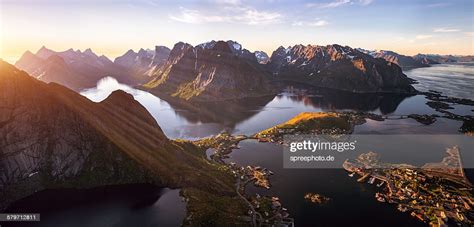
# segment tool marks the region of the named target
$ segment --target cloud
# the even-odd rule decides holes
[[[351,1],[349,0],[335,0],[335,1],[324,3],[312,3],[306,4],[307,7],[322,8],[334,8],[346,5],[351,3]]]
[[[315,19],[317,20],[311,21],[297,21],[293,22],[292,26],[305,26],[318,27],[322,27],[328,25],[329,23],[325,20]]]
[[[306,4],[306,7],[323,9],[326,8],[335,8],[349,5],[353,5],[355,4],[365,6],[370,4],[375,1],[373,0],[332,0],[334,1],[323,3],[310,3]]]
[[[415,38],[415,39],[420,40],[428,39],[434,37],[431,35],[417,35]]]
[[[173,15],[169,15],[169,18],[176,21],[193,24],[212,23],[226,22],[227,23],[235,23],[253,25],[257,25],[277,23],[281,20],[282,16],[280,13],[267,11],[260,11],[253,8],[242,6],[227,6],[213,12],[204,12],[197,10],[188,9],[180,6],[180,13]]]
[[[437,8],[441,7],[450,6],[451,4],[452,3],[444,2],[439,2],[437,3],[432,3],[427,5],[427,7],[432,8]]]
[[[459,29],[451,28],[436,28],[432,31],[434,32],[443,33],[455,32],[459,32],[460,31]]]
[[[466,32],[463,34],[466,34],[468,36],[474,37],[474,32]]]
[[[236,5],[240,5],[242,3],[241,0],[214,0],[212,1],[218,4],[225,4]]]
[[[374,0],[360,0],[358,1],[360,5],[367,5],[371,4]]]

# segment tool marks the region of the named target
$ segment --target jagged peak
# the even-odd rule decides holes
[[[232,40],[227,40],[229,41],[226,41],[229,46],[235,50],[239,51],[240,50],[244,50],[244,49],[241,44],[237,42]]]
[[[286,49],[286,48],[280,45],[276,50],[282,50]]]
[[[90,49],[92,48],[89,48],[85,49],[83,53],[86,54],[94,54],[94,52]]]
[[[175,44],[174,43],[173,49],[177,47],[182,49],[186,46],[192,46],[191,44],[180,41],[178,42]]]
[[[215,44],[212,48],[212,50],[217,51],[232,53],[232,50],[228,43],[224,41],[219,41],[215,43]]]
[[[20,59],[29,56],[27,57],[31,56],[35,56],[35,57],[37,56],[30,51],[28,50],[24,52],[20,58]]]
[[[47,47],[43,45],[36,53],[36,55],[40,55],[46,53],[53,52],[52,50],[47,48]]]
[[[155,52],[160,51],[158,50],[163,50],[170,51],[170,50],[167,46],[157,45],[155,47]]]
[[[136,54],[136,53],[133,49],[129,49],[125,54]]]

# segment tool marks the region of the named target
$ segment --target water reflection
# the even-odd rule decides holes
[[[339,91],[324,89],[305,88],[303,89],[292,86],[286,88],[281,96],[285,95],[296,101],[301,102],[307,105],[311,105],[317,108],[327,111],[353,110],[358,111],[378,111],[382,114],[390,114],[394,112],[403,100],[410,96],[405,95],[389,94],[363,94],[351,93],[343,91]]]
[[[267,104],[273,100],[275,96],[271,96],[255,97],[238,100],[233,100],[217,102],[196,103],[174,102],[169,102],[172,108],[182,110],[177,112],[191,124],[204,123],[219,123],[228,128],[234,128],[236,124],[251,117],[261,111]]]
[[[195,104],[173,100],[165,101],[147,92],[118,83],[114,78],[103,78],[96,88],[84,90],[81,94],[96,102],[102,101],[114,90],[120,89],[132,94],[155,118],[167,136],[171,138],[178,138],[193,139],[205,137],[217,134],[223,131],[227,131],[233,133],[252,134],[288,120],[301,112],[332,111],[369,111],[384,114],[392,114],[396,112],[398,107],[408,97],[395,95],[365,94],[354,94],[345,92],[297,86],[290,86],[284,87],[281,93],[275,96],[267,96],[255,98],[250,98],[234,101],[203,103]]]

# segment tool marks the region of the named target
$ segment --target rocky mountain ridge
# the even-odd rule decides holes
[[[116,78],[119,82],[128,84],[132,83],[131,79],[123,73],[125,69],[115,64],[104,55],[100,56],[96,55],[91,49],[87,49],[83,52],[71,49],[60,52],[53,51],[43,46],[35,55],[29,51],[25,52],[19,60],[15,64],[15,66],[27,72],[32,76],[45,82],[55,82],[77,91],[87,88],[94,87],[99,80],[104,77],[109,76]]]
[[[463,56],[449,55],[428,54],[418,54],[414,56],[414,59],[421,60],[426,62],[430,62],[430,64],[449,63],[473,62],[474,62],[474,56],[470,55]]]
[[[159,69],[155,72],[153,80],[144,85],[144,89],[148,90],[162,97],[166,97],[194,102],[202,102],[232,100],[243,98],[261,96],[274,93],[270,80],[268,80],[268,74],[260,67],[254,54],[247,50],[242,48],[241,44],[231,41],[212,41],[207,43],[194,46],[181,42],[176,44],[171,51],[167,62]]]
[[[171,50],[163,46],[156,46],[155,50],[141,49],[137,52],[130,50],[112,62],[104,56],[98,56],[89,49],[83,52],[71,50],[56,52],[43,47],[35,54],[28,52],[15,64],[35,77],[46,82],[57,82],[78,91],[84,88],[95,86],[98,80],[106,75],[117,78],[119,82],[131,85],[142,85],[143,88],[163,97],[185,101],[208,102],[230,100],[267,95],[275,92],[274,81],[302,82],[309,85],[353,92],[364,93],[384,92],[403,93],[413,93],[414,89],[410,86],[411,82],[396,65],[406,68],[427,66],[433,62],[425,58],[420,60],[388,51],[380,51],[376,52],[337,45],[318,46],[314,45],[297,45],[287,48],[281,47],[273,52],[271,58],[261,51],[251,52],[235,41],[211,41],[194,46],[181,42],[177,43]]]
[[[375,58],[382,58],[389,62],[399,65],[400,67],[404,69],[408,69],[424,67],[429,67],[431,63],[432,64],[436,64],[436,62],[430,62],[423,59],[416,58],[409,56],[402,55],[392,51],[385,50],[371,51],[358,48],[358,50],[362,52],[370,55]]]
[[[270,61],[267,65],[269,70],[273,73],[273,79],[281,81],[290,81],[302,83],[318,87],[322,87],[361,93],[375,93],[379,92],[400,93],[414,93],[415,89],[410,84],[414,82],[404,74],[399,66],[380,58],[375,58],[356,49],[346,46],[342,46],[335,44],[326,46],[306,45],[296,45],[288,48],[280,47],[272,53]]]
[[[132,50],[128,50],[124,55],[117,57],[114,61],[114,63],[124,67],[127,69],[127,73],[137,81],[140,83],[144,83],[149,81],[154,71],[165,63],[169,55],[171,50],[164,46],[155,46],[155,50],[145,49],[141,48],[137,53]]]

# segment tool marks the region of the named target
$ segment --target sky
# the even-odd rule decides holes
[[[27,50],[35,52],[43,45],[58,52],[70,48],[83,50],[89,47],[99,55],[103,54],[112,59],[123,54],[129,49],[152,48],[156,45],[164,45],[172,48],[175,43],[181,41],[195,45],[212,40],[235,40],[251,51],[262,50],[270,55],[277,47],[301,44],[325,45],[338,44],[373,50],[392,50],[405,55],[414,55],[418,53],[474,55],[474,1],[470,0],[323,0],[316,1],[290,0],[215,0],[193,1],[149,0],[0,0],[0,58],[13,63]]]

